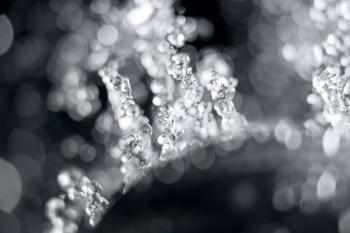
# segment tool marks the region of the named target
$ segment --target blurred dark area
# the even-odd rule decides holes
[[[337,217],[332,211],[323,209],[311,214],[302,213],[297,206],[286,211],[279,211],[274,208],[272,201],[276,171],[285,159],[286,149],[271,140],[265,146],[249,140],[244,146],[228,155],[218,156],[211,169],[201,170],[185,162],[185,173],[176,183],[165,184],[157,180],[143,182],[115,203],[96,229],[81,229],[81,232],[118,233],[210,233],[332,233],[337,232]],[[19,171],[24,183],[22,192],[24,197],[13,211],[19,218],[14,220],[0,210],[0,233],[38,233],[43,231],[44,213],[44,203],[47,198],[58,192],[54,178],[61,166],[66,164],[57,152],[62,139],[69,135],[75,134],[89,140],[94,122],[94,118],[78,122],[74,121],[65,113],[53,113],[46,108],[46,98],[52,84],[48,79],[46,73],[46,65],[55,44],[64,32],[55,27],[55,13],[50,10],[47,1],[31,0],[0,0],[0,14],[6,14],[13,24],[14,40],[9,50],[0,57],[0,156],[24,169]],[[254,94],[254,88],[249,80],[249,63],[255,58],[248,48],[249,20],[252,13],[259,10],[254,1],[244,0],[182,0],[177,3],[180,12],[184,9],[185,16],[197,16],[205,18],[212,22],[214,30],[213,36],[205,40],[201,39],[188,43],[198,49],[210,46],[226,51],[231,57],[234,64],[235,74],[239,80],[239,91],[244,95]],[[8,221],[19,221],[21,228],[8,228]],[[29,154],[35,159],[21,160],[20,154]],[[300,111],[290,110],[296,118],[301,118]],[[232,16],[229,24],[224,18],[225,14]],[[274,162],[267,158],[269,153],[274,153]],[[301,103],[298,109],[306,110],[306,106]],[[263,103],[275,98],[259,99]],[[2,189],[6,189],[6,184],[0,184]],[[257,159],[253,164],[245,162]],[[224,1],[229,8],[222,7]],[[89,167],[88,163],[81,166]]]
[[[218,173],[192,171],[196,168],[191,168],[177,184],[168,185],[155,181],[147,192],[142,193],[133,191],[121,199],[104,219],[95,232],[186,232],[235,232],[258,233],[317,232],[335,232],[337,228],[337,220],[331,213],[323,212],[308,215],[302,214],[296,209],[285,212],[276,211],[272,206],[271,199],[273,186],[271,181],[275,178],[273,172],[254,172],[250,174],[234,174]],[[219,169],[215,166],[211,169]]]

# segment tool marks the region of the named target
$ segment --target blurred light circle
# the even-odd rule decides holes
[[[190,158],[193,165],[198,168],[201,169],[207,169],[214,165],[215,159],[215,155],[211,150],[207,151],[206,148],[203,148],[191,154]]]
[[[291,128],[286,133],[284,140],[284,142],[286,146],[289,150],[294,150],[298,149],[301,145],[302,141],[302,137],[300,132],[298,130]]]
[[[48,95],[46,99],[47,99],[47,106],[49,110],[54,111],[59,111],[64,106],[65,102],[65,98],[63,94],[61,92],[52,90]]]
[[[139,82],[138,84],[133,87],[133,95],[135,100],[140,104],[140,103],[144,103],[148,98],[149,92],[145,86],[142,82]]]
[[[59,52],[59,57],[63,64],[68,65],[73,65],[79,63],[86,55],[86,50],[87,44],[86,39],[82,36],[78,34],[69,34],[61,38],[58,46]]]
[[[101,170],[96,170],[97,174],[95,176],[95,180],[104,187],[103,189],[103,193],[107,196],[111,196],[116,192],[121,189],[121,188],[123,184],[123,176],[118,168],[112,166]]]
[[[323,149],[326,155],[326,156],[331,157],[337,154],[340,148],[341,144],[341,137],[338,131],[331,127],[325,131],[325,132],[322,139],[322,143]]]
[[[339,216],[338,225],[338,229],[340,233],[350,233],[350,212],[348,209],[346,212],[342,213],[340,217]]]
[[[297,51],[296,50],[294,46],[290,44],[287,44],[283,46],[282,50],[282,54],[285,60],[286,60],[290,62],[294,60],[296,56]]]
[[[29,156],[21,155],[12,155],[10,159],[10,161],[16,168],[20,174],[23,180],[22,180],[25,184],[26,180],[27,182],[34,178],[39,176],[41,171],[41,167],[40,164],[30,157]]]
[[[128,12],[127,17],[127,21],[132,25],[140,25],[142,24],[151,17],[154,11],[152,4],[147,4],[143,3],[143,4],[139,6],[134,8]]]
[[[98,14],[103,14],[107,12],[110,8],[111,2],[110,0],[103,0],[101,1],[92,1],[90,5],[90,10],[95,13]]]
[[[182,159],[177,159],[166,164],[165,166],[154,170],[154,174],[157,179],[163,183],[168,184],[172,184],[177,182],[182,176],[184,172],[185,168],[184,163]]]
[[[14,166],[8,162],[2,159],[0,159],[0,182],[1,186],[0,191],[0,209],[4,211],[9,213],[15,208],[19,201],[21,197],[22,189],[22,182],[20,176],[18,172]]]
[[[320,200],[327,200],[331,198],[335,195],[337,182],[336,178],[332,173],[327,170],[323,172],[323,173],[320,177],[317,183],[317,195]]]
[[[63,140],[60,147],[61,151],[64,156],[65,157],[70,159],[75,157],[78,154],[79,150],[81,147],[85,142],[85,141],[81,136],[77,135],[73,135],[73,136],[67,138]]]
[[[39,137],[30,131],[25,130],[21,129],[16,129],[11,132],[8,143],[8,149],[10,154],[22,155],[26,155],[30,157],[40,164],[44,163],[45,155],[45,151],[44,146],[42,142]]]
[[[196,28],[198,35],[199,36],[205,39],[209,37],[213,34],[214,30],[214,26],[213,23],[208,20],[204,18],[196,18],[196,24],[197,24]]]
[[[15,64],[18,68],[27,72],[32,76],[39,76],[44,74],[45,68],[44,70],[45,64],[45,58],[49,50],[49,46],[50,46],[48,42],[45,38],[33,35],[33,36],[26,37],[20,40],[16,44],[14,51],[14,60]]]
[[[0,56],[4,54],[10,47],[13,41],[14,37],[14,33],[12,25],[9,19],[4,15],[0,15]]]
[[[24,117],[30,117],[34,115],[39,111],[41,102],[41,98],[39,94],[34,87],[33,87],[29,85],[23,85],[18,91],[16,98],[16,108],[19,116]]]
[[[98,39],[100,40],[102,44],[109,46],[114,44],[117,41],[118,37],[118,32],[116,28],[113,25],[107,24],[105,25],[104,25],[98,30],[97,35]]]
[[[88,162],[92,161],[94,159],[96,155],[96,151],[94,147],[90,145],[86,144],[84,144],[84,146],[83,144],[79,150],[79,153],[80,157],[83,161]]]
[[[295,193],[293,189],[289,187],[283,187],[277,190],[276,190],[273,196],[273,205],[275,208],[276,209],[280,211],[286,211],[293,207],[295,205],[297,200],[296,197]]]
[[[106,50],[100,50],[102,51],[93,52],[90,54],[87,60],[87,64],[90,70],[96,70],[100,68],[101,68],[102,65],[107,61],[109,54]]]

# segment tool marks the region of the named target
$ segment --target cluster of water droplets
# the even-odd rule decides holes
[[[143,116],[142,112],[133,99],[130,83],[128,78],[119,75],[112,62],[98,73],[102,78],[108,90],[108,95],[116,120],[119,124],[120,129],[122,129],[122,134],[117,144],[120,161],[122,162],[121,171],[124,174],[126,183],[132,183],[135,175],[145,169],[149,168],[154,154],[152,150],[151,138],[152,132],[152,128],[147,117]]]
[[[205,54],[204,58],[197,64],[198,75],[201,83],[210,93],[213,103],[213,107],[216,113],[221,119],[221,125],[222,137],[231,137],[238,136],[242,137],[243,134],[247,133],[247,123],[244,116],[236,111],[233,100],[238,82],[238,80],[233,77],[232,71],[221,54],[217,53],[214,51],[208,50]]]
[[[349,58],[350,44],[350,36],[349,32],[350,24],[350,2],[341,0],[337,1],[329,1],[315,0],[310,12],[311,19],[315,22],[316,27],[325,35],[325,39],[319,45],[315,46],[314,50],[319,67],[314,73],[312,78],[312,82],[315,92],[309,98],[309,102],[322,112],[325,122],[329,122],[332,126],[344,131],[344,128],[349,128],[349,115],[350,111],[349,98],[350,77],[349,68],[350,62]]]
[[[79,223],[84,217],[83,212],[92,226],[93,226],[100,220],[109,203],[102,195],[102,189],[101,185],[85,176],[83,172],[76,168],[69,168],[61,171],[58,176],[58,181],[60,186],[65,192],[58,197],[54,197],[48,200],[46,207],[46,213],[51,222],[52,226],[50,232],[55,233],[72,233],[77,232]]]

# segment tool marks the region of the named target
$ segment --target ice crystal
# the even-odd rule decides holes
[[[215,72],[213,72],[212,77],[207,86],[208,89],[211,93],[213,100],[224,99],[233,99],[235,92],[235,88],[237,84],[237,80],[235,79],[229,79],[226,77]]]
[[[151,150],[151,141],[152,129],[148,122],[148,119],[142,116],[140,109],[133,99],[130,83],[128,78],[120,76],[117,72],[106,72],[105,70],[114,69],[110,66],[103,69],[99,72],[106,85],[110,85],[109,92],[109,97],[113,98],[115,93],[117,99],[114,105],[120,128],[127,132],[119,141],[119,147],[122,154],[121,161],[122,163],[127,164],[131,162],[138,165],[136,166],[141,170],[150,166],[148,159],[149,154],[149,150]],[[123,173],[128,173],[128,166],[122,167]],[[113,76],[107,75],[113,73]]]
[[[178,53],[171,56],[171,64],[169,68],[168,69],[169,74],[176,80],[181,80],[189,73],[190,73],[189,69],[190,58],[188,54],[184,53]]]
[[[322,30],[327,31],[328,34],[322,43],[316,47],[320,67],[314,72],[312,81],[315,92],[322,97],[323,104],[322,109],[325,119],[335,127],[342,130],[349,127],[349,106],[348,102],[349,82],[349,58],[350,45],[349,41],[350,36],[348,32],[348,25],[350,25],[349,16],[349,2],[341,0],[339,1],[330,2],[324,1],[315,1],[311,11],[311,16],[318,27]],[[328,25],[332,25],[332,30],[328,31],[326,29]],[[331,17],[329,12],[333,12]]]
[[[75,233],[78,229],[78,225],[81,219],[81,211],[85,211],[87,217],[91,225],[95,225],[104,213],[109,203],[102,195],[102,186],[96,182],[91,180],[85,176],[83,172],[75,168],[70,169],[62,170],[58,176],[58,180],[61,187],[65,192],[61,197],[50,199],[47,204],[47,214],[53,226],[53,231],[62,232],[70,232]]]
[[[98,116],[95,127],[107,152],[112,157],[106,159],[119,169],[123,183],[115,189],[122,194],[152,169],[185,155],[187,149],[227,140],[249,133],[244,131],[247,123],[242,115],[237,112],[233,100],[237,83],[228,64],[219,52],[206,53],[195,69],[191,68],[191,60],[189,54],[178,51],[188,39],[193,39],[196,33],[194,21],[180,15],[176,15],[173,6],[173,1],[153,0],[149,1],[133,1],[116,17],[111,17],[113,6],[91,5],[91,11],[101,16],[100,25],[92,34],[89,43],[89,53],[88,68],[93,71],[97,70],[107,90],[108,97],[107,110]],[[66,225],[76,230],[81,218],[87,217],[91,225],[95,225],[104,213],[109,202],[102,194],[102,186],[91,180],[79,169],[62,170],[58,177],[58,181],[65,194],[65,199],[55,199],[56,206],[49,201],[48,206],[50,210],[48,214],[54,229],[58,228],[63,232]],[[142,67],[150,78],[149,87],[153,95],[152,103],[155,114],[153,123],[144,113],[133,96],[133,80],[122,72],[132,54],[136,54]],[[87,99],[91,101],[98,100],[98,92],[90,99],[87,88],[89,81],[75,77],[67,81],[83,86],[83,90],[79,91],[79,104]],[[58,216],[56,209],[64,212],[72,207],[79,217],[75,218]],[[106,53],[100,61],[95,61],[96,53]],[[63,87],[65,97],[73,95]],[[58,224],[54,221],[64,222]]]

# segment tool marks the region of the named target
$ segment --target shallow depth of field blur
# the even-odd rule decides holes
[[[267,123],[274,129],[271,134],[228,145],[214,145],[192,151],[183,159],[177,160],[158,170],[137,185],[110,209],[96,229],[81,228],[79,232],[128,233],[142,232],[157,233],[204,233],[208,232],[267,233],[350,233],[350,185],[349,162],[344,155],[336,157],[339,144],[331,130],[327,131],[328,140],[316,142],[306,140],[301,129],[311,110],[306,100],[311,89],[310,78],[316,61],[312,54],[313,44],[320,42],[322,38],[309,18],[310,0],[183,0],[175,2],[179,12],[199,19],[199,28],[203,30],[197,39],[186,44],[182,50],[190,53],[194,67],[206,47],[214,48],[222,52],[230,60],[235,77],[239,80],[235,102],[237,108],[248,120]],[[57,173],[63,167],[73,164],[83,168],[92,168],[104,152],[94,128],[97,117],[106,107],[106,90],[94,68],[105,58],[104,54],[87,54],[87,38],[73,33],[81,28],[88,32],[94,23],[87,20],[83,6],[88,7],[91,0],[2,0],[0,15],[0,233],[43,233],[48,223],[45,214],[44,206],[47,199],[58,194]],[[77,94],[77,98],[99,97],[99,101],[91,101],[75,108],[75,99],[62,100],[55,86],[60,78],[61,67],[65,63],[73,63],[89,56],[85,69],[90,71],[86,77],[93,85],[89,91]],[[125,68],[125,73],[138,73],[132,84],[136,100],[145,110],[150,105],[152,96],[146,82],[141,79],[147,75],[135,62],[130,61]],[[123,33],[112,28],[98,31],[113,42]],[[99,169],[99,177],[105,177],[114,170]],[[121,53],[128,51],[121,44],[119,49]],[[74,74],[67,82],[75,82]],[[63,104],[67,111],[61,111]]]

